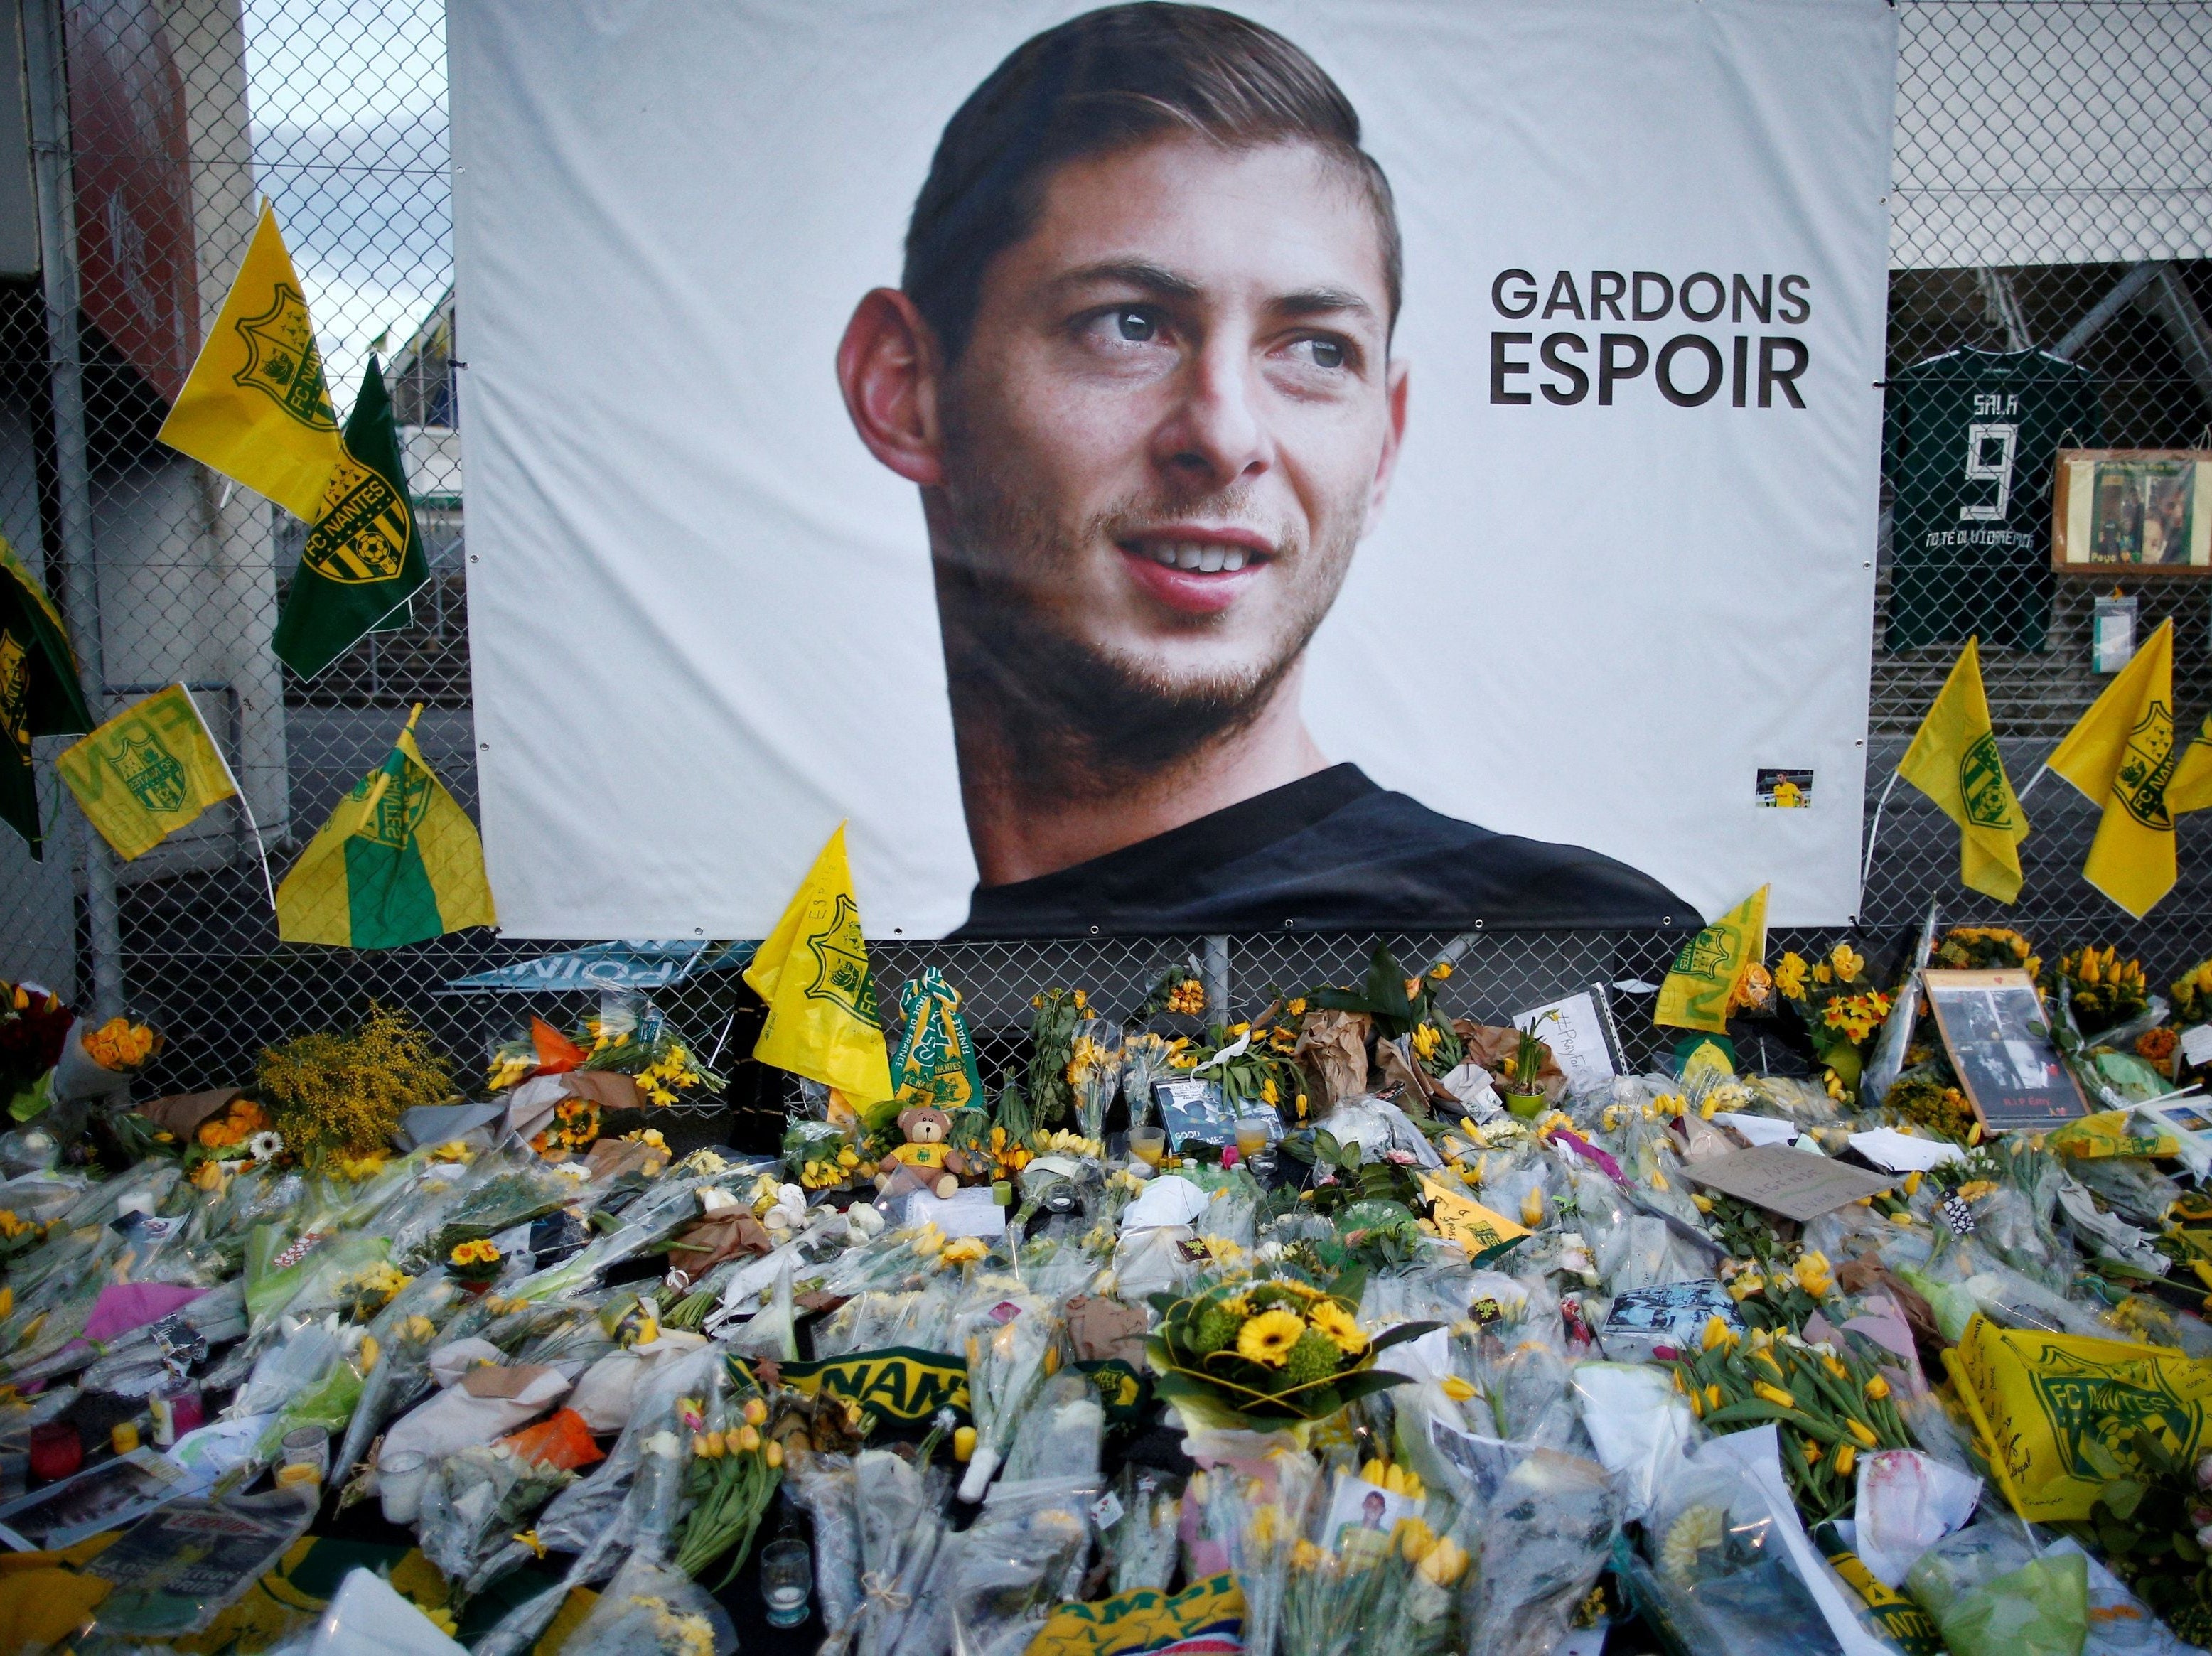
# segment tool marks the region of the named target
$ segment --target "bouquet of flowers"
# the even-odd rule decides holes
[[[2148,1006],[2146,975],[2139,960],[2118,960],[2115,947],[2087,945],[2061,954],[2057,974],[2069,990],[2071,1008],[2084,1036],[2095,1034],[2134,1018]]]
[[[1406,1382],[1407,1377],[1375,1368],[1376,1356],[1385,1347],[1419,1337],[1439,1325],[1429,1322],[1406,1323],[1370,1341],[1356,1320],[1361,1274],[1354,1271],[1325,1289],[1290,1276],[1248,1283],[1218,1285],[1182,1299],[1159,1294],[1151,1298],[1162,1319],[1146,1347],[1158,1394],[1204,1424],[1267,1429],[1317,1420],[1361,1398]]]
[[[1103,1142],[1106,1117],[1120,1086],[1121,1032],[1118,1026],[1104,1019],[1085,1019],[1079,1027],[1065,1075],[1076,1101],[1079,1128],[1083,1138]]]
[[[962,1500],[979,1501],[1011,1443],[1015,1424],[1047,1380],[1060,1324],[1049,1304],[1010,1279],[986,1278],[977,1283],[977,1298],[958,1313],[955,1327],[963,1339],[969,1375],[970,1408],[978,1441],[960,1488]]]
[[[560,1100],[554,1107],[553,1119],[529,1140],[532,1149],[548,1159],[561,1160],[576,1151],[587,1149],[600,1136],[600,1114],[599,1104],[590,1099],[571,1096]]]
[[[59,1059],[66,1037],[74,1020],[70,1010],[50,992],[35,984],[0,982],[0,1095],[12,1101],[31,1091]],[[16,1110],[16,1119],[25,1119],[36,1110]]]
[[[474,1288],[486,1287],[498,1277],[506,1263],[501,1250],[488,1239],[475,1239],[457,1243],[447,1256],[446,1270],[456,1280]]]
[[[551,1496],[575,1479],[574,1473],[526,1454],[504,1441],[471,1445],[445,1459],[422,1488],[419,1544],[424,1556],[463,1592],[482,1591],[479,1571]]]
[[[1868,975],[1866,959],[1846,943],[1838,943],[1827,955],[1811,963],[1793,951],[1785,953],[1772,972],[1776,991],[1799,1016],[1817,1059],[1825,1066],[1831,1095],[1840,1098],[1855,1095],[1864,1059],[1890,1013],[1893,998],[1875,986]]]
[[[703,1399],[686,1399],[678,1410],[692,1435],[686,1490],[692,1504],[682,1530],[675,1562],[676,1567],[696,1580],[725,1556],[731,1561],[715,1590],[728,1586],[749,1555],[754,1535],[781,1478],[785,1452],[781,1441],[762,1436],[767,1416],[766,1404],[757,1396],[745,1398],[735,1421],[710,1422]]]
[[[450,1071],[425,1030],[400,1012],[373,1005],[364,1023],[350,1034],[321,1032],[301,1036],[263,1051],[253,1089],[286,1144],[297,1155],[337,1151],[356,1156],[374,1153],[387,1147],[404,1112],[412,1107],[445,1103],[458,1096]]]
[[[1929,964],[1942,969],[2026,969],[2033,977],[2039,974],[2042,963],[2027,938],[2011,928],[1969,926],[1951,929],[1935,949]]]
[[[1050,1126],[1065,1120],[1073,1110],[1076,1101],[1070,1079],[1079,1029],[1092,1014],[1085,991],[1049,988],[1032,998],[1032,1051],[1027,1072],[1027,1096],[1034,1125]]]
[[[1848,1513],[1854,1503],[1856,1458],[1864,1451],[1913,1447],[1884,1380],[1873,1364],[1846,1346],[1808,1343],[1794,1333],[1753,1328],[1747,1339],[1735,1334],[1717,1314],[1704,1331],[1700,1349],[1674,1361],[1675,1384],[1707,1428],[1727,1432],[1774,1422],[1781,1427],[1781,1461],[1800,1512],[1809,1525]]]

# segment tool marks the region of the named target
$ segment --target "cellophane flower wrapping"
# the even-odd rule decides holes
[[[1553,1449],[1534,1448],[1523,1454],[1492,1494],[1484,1518],[1477,1592],[1468,1656],[1546,1656],[1564,1638],[1580,1604],[1606,1564],[1619,1516],[1618,1501],[1604,1469],[1594,1461]]]
[[[1117,1594],[1141,1588],[1164,1591],[1174,1578],[1182,1506],[1178,1479],[1168,1473],[1132,1464],[1124,1467],[1113,1489],[1121,1511],[1103,1538],[1104,1550],[1112,1564],[1112,1592]]]
[[[1079,1372],[1064,1369],[1049,1379],[1018,1423],[1001,1475],[1006,1482],[1098,1477],[1104,1435],[1105,1412],[1090,1380]]]
[[[1057,1337],[1060,1325],[1049,1304],[1012,1278],[987,1276],[975,1279],[956,1319],[956,1332],[968,1361],[971,1411],[978,1441],[960,1490],[963,1500],[979,1500],[1011,1445],[1014,1425],[1046,1381],[1046,1356]]]
[[[856,1507],[856,1482],[852,1456],[811,1453],[793,1455],[787,1464],[784,1492],[793,1507],[808,1516],[812,1527],[814,1586],[822,1623],[834,1635],[850,1623],[862,1600],[860,1521]]]
[[[514,1532],[530,1528],[530,1520],[556,1493],[574,1480],[574,1474],[519,1454],[504,1442],[471,1445],[438,1463],[422,1489],[418,1543],[423,1554],[455,1586],[471,1597],[489,1583],[489,1573],[482,1574]]]
[[[1279,1645],[1292,1551],[1304,1535],[1321,1480],[1318,1463],[1287,1433],[1212,1431],[1194,1434],[1186,1440],[1186,1450],[1204,1470],[1192,1478],[1184,1499],[1197,1505],[1196,1536],[1205,1545],[1190,1561],[1189,1574],[1211,1574],[1223,1559],[1236,1576],[1246,1604],[1243,1637],[1247,1656],[1275,1656]]]
[[[916,1614],[928,1619],[910,1625],[901,1656],[915,1651],[965,1653],[967,1656],[1022,1656],[1054,1604],[1078,1596],[1089,1564],[1092,1532],[1090,1512],[1103,1485],[1093,1476],[999,1483],[993,1487],[977,1519],[966,1531],[945,1538]]]
[[[860,1518],[862,1601],[853,1629],[853,1647],[860,1656],[903,1656],[902,1638],[910,1623],[927,1621],[927,1612],[915,1608],[948,1527],[943,1513],[950,1479],[936,1468],[925,1471],[891,1451],[865,1450],[854,1457],[855,1505]]]
[[[641,1555],[629,1561],[609,1584],[592,1611],[562,1647],[564,1656],[733,1656],[738,1646],[734,1628],[716,1600],[682,1573]]]

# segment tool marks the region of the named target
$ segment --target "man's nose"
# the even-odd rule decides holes
[[[1156,434],[1156,460],[1178,481],[1203,488],[1222,488],[1257,476],[1271,464],[1269,438],[1258,400],[1260,391],[1252,363],[1243,351],[1212,342],[1189,361],[1176,382],[1176,403]]]

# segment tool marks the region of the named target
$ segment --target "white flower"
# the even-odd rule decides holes
[[[739,1204],[736,1198],[726,1191],[715,1186],[701,1188],[698,1193],[702,1210],[704,1215],[713,1215],[736,1209]]]
[[[284,1147],[281,1135],[273,1131],[264,1131],[254,1134],[247,1140],[247,1148],[251,1156],[258,1162],[265,1162],[272,1159],[282,1153]]]

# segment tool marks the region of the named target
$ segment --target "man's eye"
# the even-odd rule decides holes
[[[1120,339],[1133,343],[1150,343],[1157,337],[1158,325],[1156,319],[1149,313],[1141,310],[1126,309],[1115,313],[1115,322]]]
[[[1342,368],[1346,364],[1347,353],[1341,341],[1322,338],[1314,338],[1300,342],[1301,345],[1310,352],[1310,359],[1315,366],[1326,369]]]

